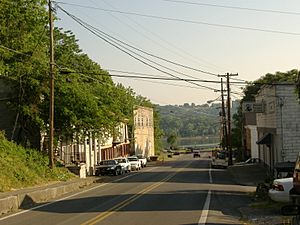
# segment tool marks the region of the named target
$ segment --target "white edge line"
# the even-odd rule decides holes
[[[212,183],[213,183],[212,176],[212,172],[211,174],[212,169],[210,167],[209,172],[209,182]]]
[[[46,203],[42,205],[37,206],[26,210],[9,215],[4,217],[0,218],[0,221],[5,220],[9,218],[23,214],[27,212],[31,211],[47,206],[55,203],[61,201],[68,199],[80,194],[96,189],[107,185],[111,183],[105,183],[88,189],[86,189],[82,191],[66,197],[52,201],[53,202]],[[135,176],[141,173],[135,173],[121,178],[114,181],[120,181],[130,177]],[[157,167],[154,167],[148,170],[146,171],[151,171],[155,169]]]
[[[204,206],[202,210],[202,212],[198,222],[198,225],[205,225],[208,217],[209,208],[210,204],[211,196],[211,190],[208,191],[208,192]],[[213,169],[209,168],[209,182],[212,183],[213,183],[212,176],[212,170]]]
[[[198,222],[198,225],[205,225],[208,217],[209,208],[210,204],[211,196],[211,190],[209,190],[207,195],[205,203],[203,208],[202,211],[200,218]]]

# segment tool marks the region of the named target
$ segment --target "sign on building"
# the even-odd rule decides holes
[[[264,111],[264,107],[263,103],[251,102],[244,102],[242,105],[242,109],[243,113],[263,113]]]

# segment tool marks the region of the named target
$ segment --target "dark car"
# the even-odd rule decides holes
[[[200,157],[200,151],[193,151],[193,156],[194,158],[199,157]]]
[[[107,175],[118,175],[123,173],[123,170],[121,165],[115,160],[104,160],[103,162],[102,160],[96,168],[95,173],[96,176],[102,175],[100,176]]]

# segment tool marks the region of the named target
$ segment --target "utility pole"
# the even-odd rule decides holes
[[[52,4],[51,0],[48,0],[49,14],[49,18],[50,38],[50,87],[50,104],[49,123],[49,147],[48,151],[49,157],[49,167],[52,168],[54,167],[54,157],[53,150],[54,130],[54,66],[55,68],[54,59],[54,43],[53,24],[53,19]]]
[[[223,135],[223,139],[225,142],[225,146],[224,146],[226,151],[228,151],[228,136],[226,122],[226,117],[225,108],[224,97],[223,80],[223,78],[221,78],[221,92],[222,108],[222,127]]]
[[[221,77],[226,77],[227,81],[227,126],[228,136],[227,140],[228,150],[229,158],[228,165],[232,165],[233,163],[232,154],[231,137],[231,106],[230,89],[230,76],[238,76],[238,74],[231,74],[227,73],[226,75],[218,75]]]

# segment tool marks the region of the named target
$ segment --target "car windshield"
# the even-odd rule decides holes
[[[137,161],[138,159],[134,157],[132,157],[127,159],[130,161]]]
[[[138,155],[137,158],[141,159],[145,158],[141,155]]]
[[[221,159],[225,159],[226,157],[224,153],[218,153],[217,158]]]
[[[115,165],[116,164],[115,160],[106,160],[108,161],[104,161],[100,162],[100,165]]]
[[[115,159],[120,163],[126,163],[126,159]]]

